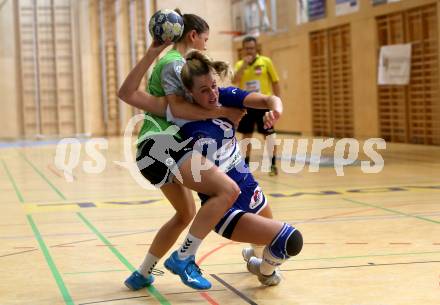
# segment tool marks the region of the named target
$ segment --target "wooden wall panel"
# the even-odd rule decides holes
[[[436,7],[431,5],[420,9],[409,10],[406,14],[406,25],[407,41],[412,43],[412,49],[411,82],[408,88],[408,108],[409,140],[411,143],[432,144],[440,144],[440,131],[436,125],[440,120],[440,102],[438,80],[438,41],[437,14]]]
[[[378,86],[378,96],[381,137],[389,141],[422,144],[440,144],[440,130],[437,123],[440,119],[439,79],[438,74],[439,67],[438,56],[438,27],[437,10],[435,5],[430,5],[377,17],[378,46],[405,43],[411,43],[412,50],[410,84],[405,86],[387,85]]]
[[[120,123],[119,110],[119,101],[117,97],[118,83],[117,77],[118,75],[117,67],[116,30],[116,15],[115,0],[100,0],[99,15],[100,20],[101,62],[101,81],[104,113],[105,131],[106,135],[115,135],[119,134]]]
[[[0,70],[2,74],[0,78],[1,106],[0,119],[1,123],[0,134],[0,139],[4,138],[10,140],[19,137],[23,134],[22,125],[23,118],[21,110],[22,94],[20,89],[21,87],[20,62],[17,57],[17,53],[19,49],[19,25],[17,16],[18,14],[17,1],[2,1],[0,7]]]
[[[329,55],[330,73],[331,77],[330,82],[331,97],[332,135],[339,138],[346,137],[353,137],[353,106],[352,83],[352,68],[350,27],[346,25],[335,28],[329,30]]]
[[[407,113],[407,109],[406,100],[407,92],[406,88],[402,86],[386,85],[378,86],[379,116],[381,136],[387,141],[400,142],[406,142],[408,138]],[[400,44],[405,43],[405,39],[403,30],[404,24],[404,19],[402,13],[395,13],[377,18],[378,38],[379,47],[386,45]],[[379,48],[377,52],[379,55]]]
[[[20,1],[18,6],[19,32],[19,46],[21,69],[20,74],[22,87],[18,89],[22,92],[22,100],[23,126],[24,136],[34,136],[41,133],[40,120],[41,122],[39,107],[39,78],[37,77],[39,73],[37,58],[37,45],[35,39],[35,15],[32,1],[28,0],[29,1]]]
[[[311,65],[311,82],[313,131],[315,136],[348,137],[353,137],[353,108],[351,54],[350,30],[348,25],[310,33],[310,39]]]
[[[311,33],[310,38],[311,80],[312,110],[313,112],[313,130],[315,135],[320,136],[330,136],[332,128],[331,121],[331,116],[330,83],[329,58],[328,49],[328,36],[327,31],[318,31],[320,32]]]
[[[74,51],[75,43],[73,39],[71,0],[22,0],[17,3],[17,14],[19,30],[18,40],[20,67],[22,99],[23,129],[25,137],[71,135],[81,132],[76,118],[77,112],[76,105],[81,98],[75,94],[76,90],[75,74],[77,70],[73,64]]]
[[[408,106],[399,104],[399,95],[407,94],[400,89],[389,88],[380,92],[387,100],[388,105],[379,104],[379,91],[377,83],[378,49],[379,34],[376,18],[399,13],[432,5],[437,8],[437,16],[440,5],[439,0],[401,0],[397,2],[373,6],[370,0],[359,0],[359,11],[341,16],[335,16],[335,6],[336,0],[328,0],[326,18],[298,25],[296,21],[297,6],[295,1],[289,1],[283,11],[287,11],[289,16],[289,31],[276,33],[260,33],[259,40],[263,48],[263,53],[268,55],[281,48],[295,48],[291,53],[296,59],[292,58],[292,62],[300,63],[299,75],[294,74],[297,70],[293,69],[288,71],[288,75],[296,75],[289,82],[301,82],[304,86],[291,97],[295,105],[286,116],[291,117],[304,111],[303,103],[307,105],[308,111],[313,107],[315,102],[312,91],[312,62],[309,57],[312,56],[310,34],[324,30],[328,30],[346,24],[350,25],[352,74],[353,125],[354,137],[361,138],[379,137],[386,134],[387,139],[396,139],[402,141],[410,136],[408,128],[402,124],[402,115],[399,110]],[[300,129],[290,130],[310,135],[313,122],[313,115],[311,115]],[[394,32],[398,25],[398,19],[389,25],[393,29],[389,36],[397,38],[398,32]],[[431,28],[436,28],[438,41],[440,37],[438,21],[427,25]],[[440,128],[440,120],[433,120],[433,130]],[[241,43],[238,39],[234,44],[235,49],[240,49]],[[386,119],[388,126],[379,124]],[[440,60],[440,55],[437,49],[437,60]],[[383,108],[387,110],[381,111],[379,107]]]

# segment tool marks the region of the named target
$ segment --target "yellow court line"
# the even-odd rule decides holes
[[[430,184],[422,185],[406,185],[378,187],[351,188],[319,189],[297,189],[293,191],[287,191],[265,192],[267,196],[274,200],[310,198],[335,198],[344,197],[348,195],[352,196],[363,195],[393,194],[422,193],[433,193],[438,192],[440,195],[440,185]],[[109,199],[66,201],[38,202],[29,202],[24,204],[24,208],[27,213],[63,211],[83,211],[88,208],[104,208],[108,209],[117,208],[124,208],[136,206],[145,206],[150,205],[159,206],[168,205],[168,201],[164,198],[155,196],[151,197],[147,197],[143,196],[142,198],[137,197],[107,200]]]

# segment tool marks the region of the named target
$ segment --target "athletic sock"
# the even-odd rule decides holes
[[[146,277],[152,273],[153,269],[156,265],[159,259],[150,253],[147,253],[147,254],[144,259],[144,260],[137,271],[142,274],[145,278]]]
[[[188,234],[185,239],[185,241],[179,249],[177,253],[178,253],[178,257],[183,260],[184,259],[192,255],[195,255],[202,241],[202,240],[195,237],[189,233]]]
[[[262,261],[260,267],[260,273],[267,276],[272,275],[276,268],[282,264],[285,260],[286,259],[281,259],[276,257],[271,254],[269,249],[267,246],[264,248]]]

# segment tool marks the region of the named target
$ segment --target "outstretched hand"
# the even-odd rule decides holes
[[[272,128],[278,120],[280,118],[281,114],[277,111],[272,111],[272,110],[266,112],[263,118],[264,128],[267,129]]]
[[[155,58],[156,57],[166,48],[172,44],[172,42],[168,42],[162,43],[156,40],[153,40],[153,41],[150,45],[147,50],[147,53],[151,56]]]

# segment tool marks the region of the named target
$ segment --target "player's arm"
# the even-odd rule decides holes
[[[244,98],[243,104],[245,107],[259,109],[269,109],[269,111],[265,113],[265,117],[263,118],[264,122],[264,127],[269,128],[273,126],[277,120],[281,117],[283,110],[283,105],[281,99],[277,96],[273,95],[269,96],[258,93],[250,93]]]
[[[208,110],[196,104],[190,103],[181,96],[177,95],[167,95],[166,98],[170,106],[171,111],[173,116],[184,119],[193,121],[200,120],[211,119],[223,117],[227,118],[235,124],[237,124],[245,113],[245,110],[236,108],[228,107],[220,107],[210,110]]]
[[[168,64],[163,68],[161,78],[163,87],[166,95],[166,99],[169,104],[170,109],[174,117],[193,121],[209,119],[222,117],[226,117],[234,123],[238,124],[239,121],[244,114],[243,110],[231,108],[226,108],[220,107],[212,110],[208,110],[196,104],[191,103],[185,100],[184,95],[185,93],[181,82],[180,73],[182,67],[184,63],[176,61]]]
[[[247,95],[244,99],[243,104],[245,107],[257,109],[269,109],[273,111],[279,112],[281,114],[283,110],[283,107],[281,99],[277,96],[273,95],[266,95],[254,92],[252,92]]]
[[[155,97],[139,89],[139,86],[143,77],[156,58],[169,44],[158,44],[157,42],[153,42],[143,57],[130,72],[124,81],[118,92],[118,97],[126,103],[139,109],[164,117],[167,105],[164,98]]]

